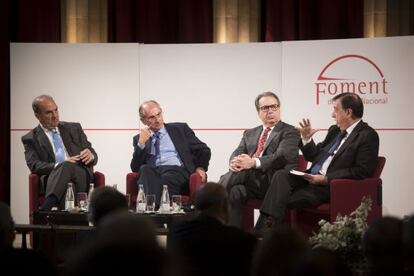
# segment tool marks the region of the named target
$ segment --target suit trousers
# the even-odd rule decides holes
[[[139,172],[139,176],[137,181],[137,185],[143,184],[145,193],[148,194],[155,194],[156,198],[156,205],[160,203],[161,196],[163,185],[167,185],[170,196],[175,195],[189,195],[189,172],[184,167],[174,166],[165,166],[153,167],[149,165],[145,164],[140,167]]]
[[[330,194],[329,185],[317,185],[311,184],[300,176],[290,174],[288,170],[279,170],[273,175],[267,192],[264,198],[260,211],[265,214],[273,217],[276,222],[280,223],[284,217],[286,209],[300,209],[309,207],[318,206],[323,203],[329,202]]]
[[[227,191],[229,199],[229,225],[231,225],[240,228],[242,227],[242,213],[243,207],[248,199],[263,199],[267,191],[269,184],[269,179],[267,174],[262,172],[260,169],[250,169],[234,173],[230,171],[223,175],[219,181],[219,183],[225,187]]]
[[[61,203],[64,196],[67,188],[67,184],[72,181],[73,185],[73,188],[75,196],[79,192],[87,192],[89,185],[90,180],[90,175],[88,171],[85,167],[78,164],[66,161],[59,164],[55,167],[49,175],[47,180],[46,187],[46,192],[44,196],[55,195]]]

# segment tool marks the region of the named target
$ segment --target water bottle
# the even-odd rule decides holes
[[[116,190],[118,190],[118,188],[117,184],[113,184],[113,188]]]
[[[74,193],[72,185],[73,184],[69,182],[68,185],[65,197],[65,209],[66,211],[70,211],[70,210],[74,209],[75,205],[75,200]]]
[[[92,194],[94,190],[94,183],[90,183],[89,188],[87,200],[87,203],[86,207],[88,211],[90,205],[91,199]]]
[[[139,189],[136,201],[136,212],[139,213],[144,213],[146,209],[146,199],[144,190],[143,185],[144,184],[139,184]]]
[[[167,185],[163,185],[163,189],[161,198],[160,211],[160,212],[165,213],[171,212],[170,211],[170,201],[168,189]]]

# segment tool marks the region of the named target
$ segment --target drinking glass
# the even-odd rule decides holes
[[[153,194],[148,194],[146,197],[146,211],[149,212],[155,212],[155,195]]]
[[[85,192],[78,192],[77,195],[77,199],[78,207],[82,210],[87,210],[87,193]]]
[[[182,203],[181,199],[181,195],[173,195],[172,198],[172,212],[175,213],[179,213],[181,210]]]

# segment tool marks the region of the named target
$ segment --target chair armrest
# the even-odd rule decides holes
[[[341,213],[341,215],[348,215],[359,206],[363,197],[369,195],[372,200],[371,212],[370,212],[368,220],[369,221],[376,217],[381,216],[382,212],[382,180],[379,178],[367,178],[362,180],[344,179],[335,179],[330,182],[330,195],[331,221],[335,221],[337,214]]]
[[[190,201],[194,201],[196,194],[196,193],[198,190],[203,184],[201,177],[198,173],[192,173],[190,176],[189,181],[189,185]]]
[[[130,206],[131,208],[135,208],[136,204],[136,199],[138,192],[138,188],[137,181],[139,174],[134,172],[131,172],[127,174],[126,179],[126,193],[130,195]]]
[[[40,179],[38,175],[36,174],[29,174],[29,211],[32,212],[36,210],[39,204],[39,200],[38,195],[39,197],[40,183]]]
[[[105,186],[105,178],[104,174],[98,171],[95,171],[94,174],[95,189],[97,187]]]

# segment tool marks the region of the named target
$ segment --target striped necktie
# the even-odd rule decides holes
[[[269,133],[271,129],[272,128],[266,128],[263,133],[259,140],[256,151],[252,156],[254,158],[256,158],[260,156],[264,149],[265,144]]]

